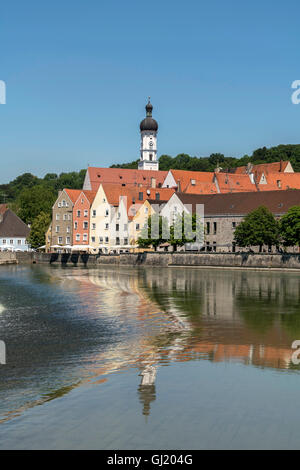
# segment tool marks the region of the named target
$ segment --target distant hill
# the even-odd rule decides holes
[[[241,158],[231,157],[226,157],[220,153],[214,153],[207,157],[201,157],[191,156],[187,154],[179,154],[174,157],[167,155],[161,155],[159,159],[159,166],[160,170],[178,169],[194,171],[213,171],[217,166],[221,166],[223,169],[236,167],[245,165],[249,162],[255,164],[276,162],[282,160],[290,160],[295,171],[300,171],[300,144],[295,145],[281,145],[269,148],[263,147],[254,151],[251,156],[245,155]],[[137,168],[138,160],[128,163],[111,165],[112,168]]]

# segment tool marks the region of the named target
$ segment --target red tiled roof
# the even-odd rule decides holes
[[[170,169],[171,172],[177,185],[178,181],[180,181],[181,191],[184,192],[190,187],[192,179],[193,180],[194,180],[197,186],[201,183],[208,183],[213,184],[214,174],[214,172],[187,171],[185,170],[176,170]]]
[[[258,184],[259,191],[281,190],[294,189],[300,189],[300,173],[270,173],[266,176],[267,184]]]
[[[141,187],[123,186],[119,184],[107,184],[103,183],[102,186],[107,197],[108,202],[112,205],[117,206],[119,205],[119,201],[121,196],[127,196],[128,200],[128,205],[134,199],[136,204],[137,203],[143,204],[146,199],[156,199],[156,194],[160,195],[159,199],[169,200],[175,190],[170,188],[147,188]]]
[[[89,200],[90,204],[92,204],[97,193],[97,191],[83,190],[85,191],[81,191],[84,193],[88,200]]]
[[[87,171],[87,175],[89,178],[92,190],[96,191],[101,183],[116,184],[126,184],[126,186],[134,186],[138,187],[140,185],[144,187],[151,187],[151,178],[154,178],[156,181],[156,186],[162,184],[168,172],[166,171],[157,171],[113,168],[106,168],[88,167]]]
[[[244,192],[257,191],[256,185],[251,182],[249,175],[240,174],[222,173],[216,173],[216,178],[220,193],[235,192]]]
[[[262,174],[263,172],[266,176],[269,173],[284,172],[286,168],[290,162],[288,161],[281,161],[277,162],[268,163],[253,165],[252,170],[253,173]],[[246,174],[247,172],[247,166],[240,166],[242,167],[237,167],[235,171],[235,174]]]
[[[74,204],[78,198],[82,191],[83,190],[72,189],[64,188],[64,190],[69,197],[73,203]]]

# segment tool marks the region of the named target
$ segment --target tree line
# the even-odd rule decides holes
[[[224,170],[241,166],[247,165],[248,163],[257,164],[277,162],[281,160],[285,161],[287,160],[291,161],[294,171],[300,171],[300,145],[296,145],[281,145],[269,148],[264,147],[254,150],[251,156],[245,154],[242,158],[230,157],[226,157],[221,153],[213,153],[208,157],[203,157],[191,156],[187,154],[181,153],[174,157],[167,155],[161,155],[159,159],[159,166],[160,170],[179,169],[193,171],[213,171],[218,165]],[[110,167],[114,168],[137,168],[138,160],[136,160],[129,163],[119,164],[115,164]]]

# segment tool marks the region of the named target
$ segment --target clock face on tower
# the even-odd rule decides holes
[[[153,146],[153,142],[151,141],[150,140],[149,145],[152,147]]]

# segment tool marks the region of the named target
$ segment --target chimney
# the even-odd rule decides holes
[[[181,184],[179,179],[177,182],[177,192],[181,193]]]
[[[215,173],[221,173],[219,172],[223,169],[222,168],[218,166],[218,168],[217,166],[214,170]]]
[[[246,169],[246,173],[248,174],[252,173],[253,165],[251,162],[248,162]]]
[[[281,158],[280,163],[280,167],[279,171],[282,172],[283,170],[283,162]]]
[[[156,178],[152,177],[151,178],[151,188],[156,188]]]

